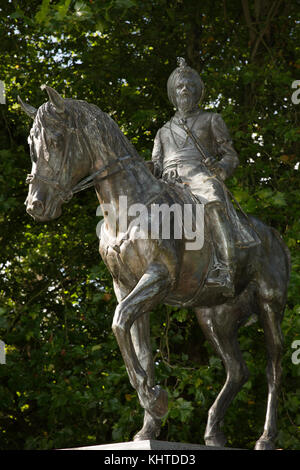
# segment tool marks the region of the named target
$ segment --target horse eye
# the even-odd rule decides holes
[[[32,144],[31,140],[28,140],[30,153],[30,157],[32,161],[32,162],[36,163],[37,159],[33,144]]]
[[[30,156],[33,163],[36,163],[37,162],[37,158],[35,152],[32,150],[30,150]]]
[[[51,132],[51,134],[49,134],[50,141],[50,145],[54,145],[52,146],[57,147],[61,144],[62,137],[62,134],[59,132]]]

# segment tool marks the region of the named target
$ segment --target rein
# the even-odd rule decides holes
[[[72,188],[68,191],[62,188],[58,180],[48,178],[41,176],[36,172],[33,174],[28,174],[26,180],[26,184],[31,184],[36,179],[41,181],[49,185],[54,189],[59,191],[58,195],[65,203],[70,201],[74,194],[80,192],[93,186],[95,177],[100,175],[106,172],[106,174],[102,175],[101,180],[105,179],[110,176],[122,170],[127,169],[123,165],[123,161],[129,158],[132,158],[132,155],[125,155],[102,167],[98,170],[85,178],[78,183]],[[111,172],[108,172],[109,168],[116,164],[120,167]]]

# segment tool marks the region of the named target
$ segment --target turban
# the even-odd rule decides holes
[[[167,85],[167,89],[168,97],[171,103],[177,108],[176,99],[176,84],[179,79],[183,78],[187,78],[192,79],[196,87],[196,100],[198,104],[203,98],[204,92],[204,84],[197,71],[188,66],[187,65],[184,59],[180,57],[178,60],[179,65],[171,74],[168,80]]]

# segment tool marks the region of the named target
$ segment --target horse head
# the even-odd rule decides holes
[[[63,203],[68,202],[72,196],[72,187],[84,176],[88,174],[91,166],[91,160],[83,156],[84,152],[78,136],[78,129],[83,127],[87,118],[76,104],[81,102],[75,100],[65,99],[57,92],[49,86],[43,85],[42,89],[46,90],[50,100],[37,109],[18,98],[21,107],[34,121],[28,139],[32,164],[32,169],[26,181],[29,185],[28,195],[25,202],[26,210],[35,220],[43,222],[57,218],[61,215]]]

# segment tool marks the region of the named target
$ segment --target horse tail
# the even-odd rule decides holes
[[[291,271],[291,257],[290,252],[284,241],[282,237],[278,231],[272,227],[270,227],[271,229],[271,231],[279,243],[284,253],[285,257],[285,261],[287,276],[287,281],[289,282]]]
[[[253,216],[249,216],[253,225],[254,225],[260,237],[262,244],[260,248],[258,247],[259,252],[261,250],[262,255],[264,251],[270,259],[277,258],[277,266],[280,266],[281,276],[282,281],[285,287],[284,289],[287,293],[287,289],[290,278],[291,270],[291,258],[289,250],[284,241],[280,233],[274,228],[269,226],[260,220]]]

